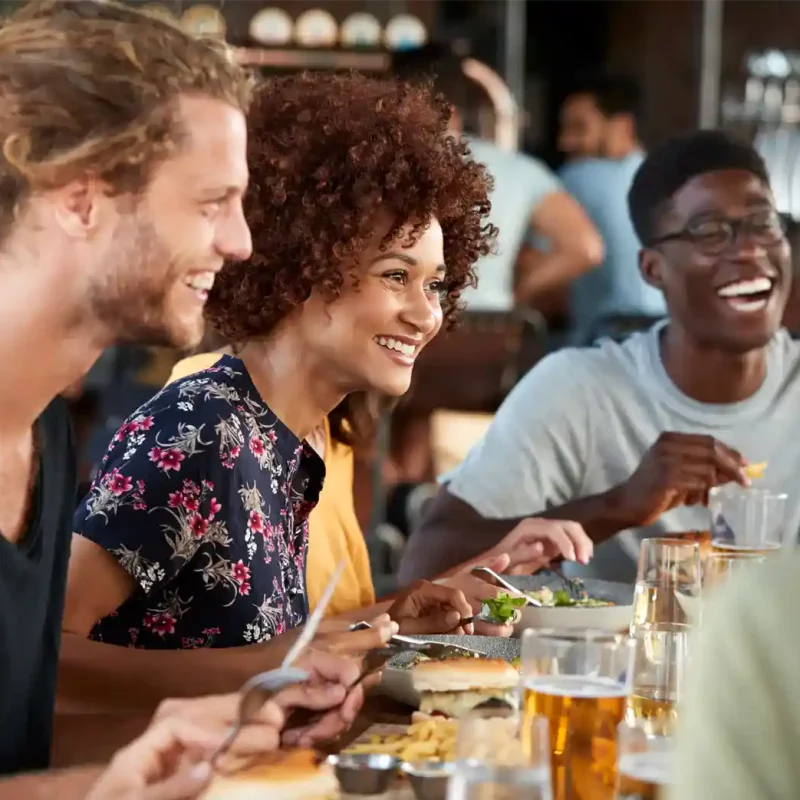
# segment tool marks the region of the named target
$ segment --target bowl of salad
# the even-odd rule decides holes
[[[575,581],[569,586],[558,576],[547,574],[530,576],[504,576],[506,580],[518,590],[535,600],[539,605],[526,604],[523,598],[505,592],[493,600],[486,600],[480,617],[489,621],[504,623],[514,622],[516,635],[528,628],[589,628],[616,631],[627,630],[632,619],[634,595],[634,585],[594,579]]]

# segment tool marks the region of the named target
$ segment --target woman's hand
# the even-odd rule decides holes
[[[461,590],[444,583],[436,583],[423,580],[416,582],[401,593],[389,609],[389,615],[399,623],[401,634],[420,634],[473,633],[473,624],[461,624],[462,620],[472,617],[475,612],[473,605],[468,602]]]
[[[470,570],[475,564],[471,564],[462,571],[438,583],[460,590],[470,604],[475,614],[479,614],[484,600],[494,598],[501,594],[507,593],[506,589],[497,586],[476,575],[472,575]],[[479,635],[509,638],[513,635],[515,619],[504,625],[494,624],[479,620],[473,622],[474,632]],[[506,553],[489,558],[485,558],[480,562],[481,566],[487,567],[499,574],[506,572],[511,558]]]

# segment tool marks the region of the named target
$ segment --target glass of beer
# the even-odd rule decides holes
[[[630,690],[629,673],[633,641],[626,635],[600,631],[527,629],[522,636],[522,673],[523,713],[528,721],[540,715],[546,718],[549,731],[553,800],[574,800],[579,797],[594,800],[612,800],[616,777],[616,728],[624,717],[626,700]]]
[[[456,748],[456,768],[448,783],[448,800],[551,800],[549,739],[547,721],[541,716],[528,717],[506,708],[486,708],[476,710],[459,720]]]
[[[742,550],[726,550],[715,550],[708,554],[704,566],[703,585],[704,593],[716,586],[736,577],[740,573],[765,560],[766,556],[763,552]]]
[[[618,780],[615,800],[657,800],[671,781],[673,765],[673,749],[671,739],[667,737],[648,735],[640,727],[624,722],[619,725],[618,738]]]
[[[741,551],[756,552],[768,555],[780,549],[787,541],[786,514],[787,495],[760,488],[745,488],[735,484],[711,488],[709,495],[709,508],[711,519],[712,551]]]
[[[646,539],[642,541],[638,565],[631,630],[632,635],[639,627],[665,623],[676,623],[687,624],[691,621],[686,608],[699,598],[702,584],[702,564],[700,546],[695,542],[676,537]]]
[[[627,701],[625,719],[630,726],[641,730],[649,736],[672,736],[678,719],[679,703],[683,693],[689,661],[689,640],[691,628],[687,625],[671,623],[661,623],[648,627],[643,627],[637,630],[634,637],[631,672],[631,691]]]

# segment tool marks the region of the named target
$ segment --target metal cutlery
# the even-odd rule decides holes
[[[240,697],[237,716],[228,734],[218,747],[209,760],[210,765],[214,767],[219,759],[232,745],[244,726],[251,721],[263,706],[279,692],[290,686],[308,681],[311,676],[307,671],[295,668],[282,668],[258,674],[246,682],[240,691]]]
[[[582,580],[577,578],[568,578],[558,566],[551,565],[551,566],[542,571],[548,572],[556,576],[560,581],[573,600],[579,600],[586,599],[588,595],[584,584]]]
[[[485,576],[491,578],[497,584],[508,591],[512,595],[522,598],[526,601],[526,605],[530,605],[536,607],[542,607],[542,603],[526,594],[515,587],[500,575],[493,570],[483,566],[479,566],[471,568],[471,573],[480,577]]]

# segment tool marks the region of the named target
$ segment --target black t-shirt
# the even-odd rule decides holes
[[[28,529],[19,544],[11,544],[0,535],[0,774],[43,769],[48,766],[55,701],[61,627],[76,493],[75,455],[68,410],[63,400],[56,398],[37,421],[36,438],[40,454]]]

